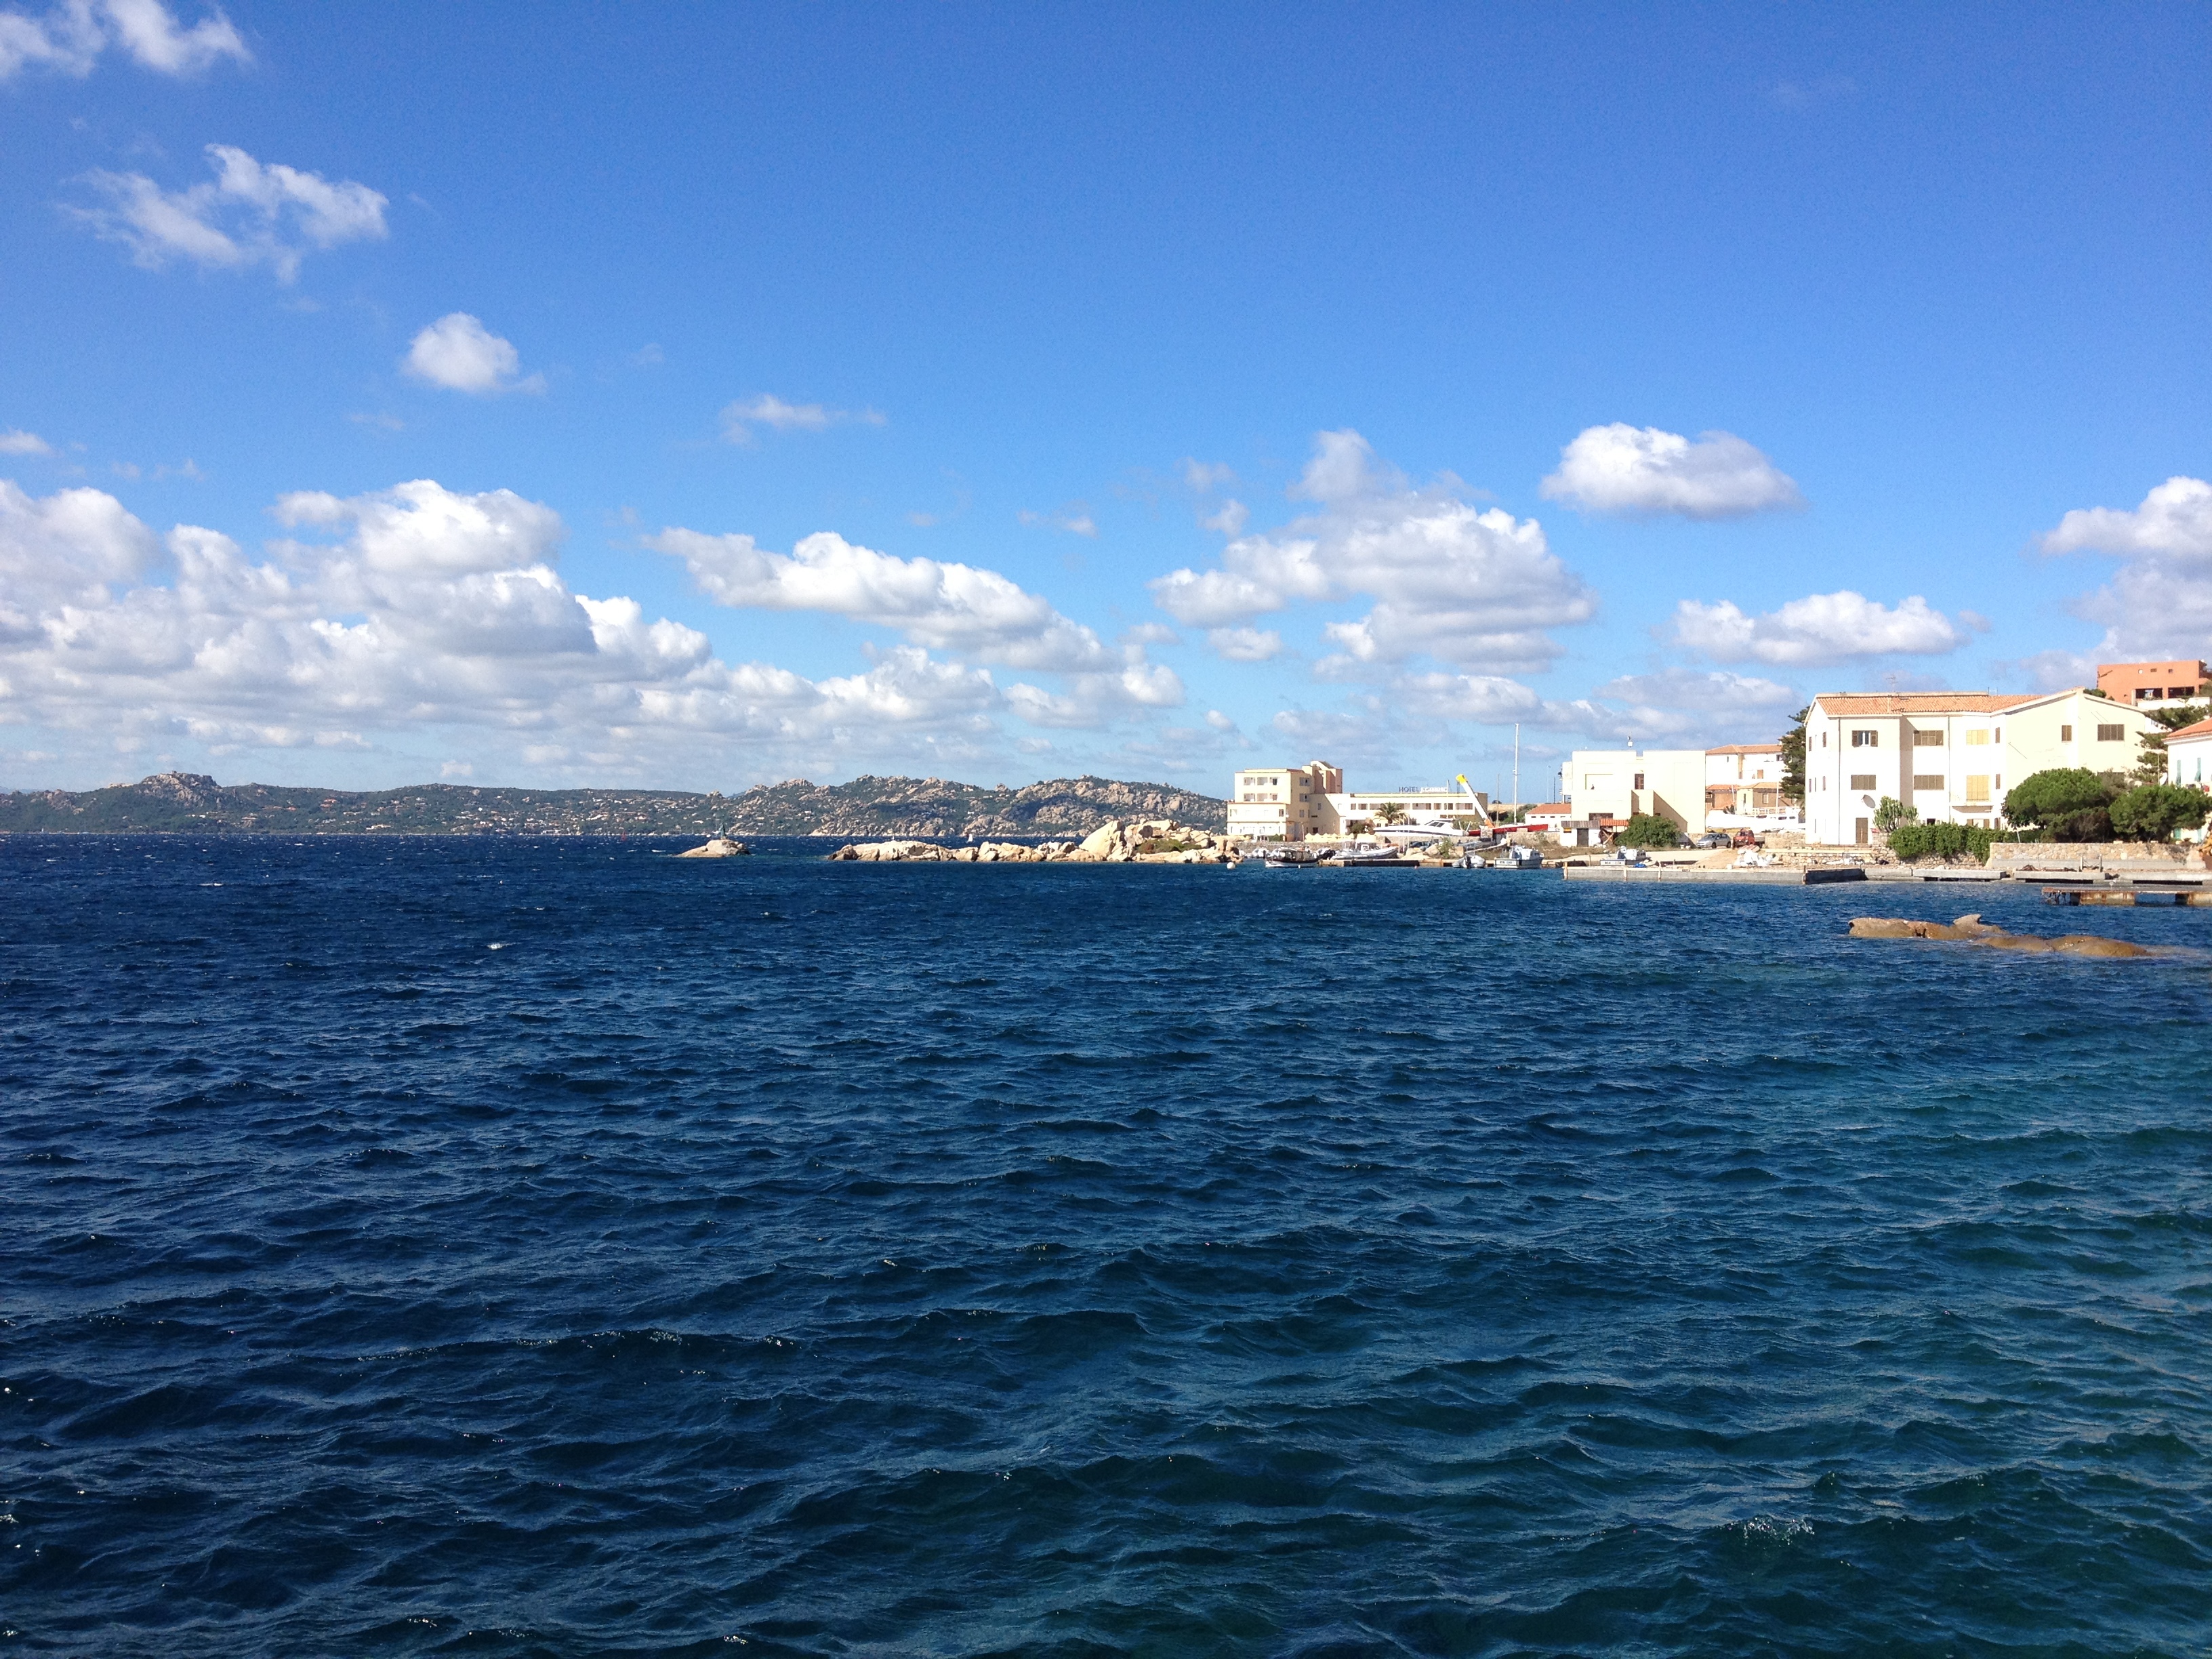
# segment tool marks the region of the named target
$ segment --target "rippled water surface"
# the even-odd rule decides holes
[[[2009,926],[2212,945],[2212,911],[2044,909],[2030,889],[1631,890],[1501,873],[827,865],[793,848],[741,861],[676,862],[644,842],[16,839],[0,852],[0,1624],[18,1651],[115,1654],[2202,1654],[2212,1650],[2212,957],[2101,963],[1840,938],[1850,915],[1984,913]]]

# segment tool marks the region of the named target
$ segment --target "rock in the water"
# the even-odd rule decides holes
[[[2146,947],[2100,935],[2075,934],[2056,937],[2013,933],[1981,921],[1979,915],[1968,915],[1950,924],[1893,918],[1857,917],[1850,921],[1848,936],[1857,939],[1916,939],[1964,942],[2025,953],[2057,953],[2097,958],[2134,958],[2153,955]]]
[[[749,855],[750,850],[743,842],[726,837],[718,836],[711,839],[703,845],[677,854],[680,858],[713,859]]]

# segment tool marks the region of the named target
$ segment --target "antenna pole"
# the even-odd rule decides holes
[[[1513,798],[1512,805],[1516,816],[1521,806],[1519,778],[1520,766],[1521,726],[1517,721],[1515,729],[1515,743],[1513,775]]]

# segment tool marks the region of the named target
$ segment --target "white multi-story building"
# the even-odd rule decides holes
[[[1805,821],[1808,841],[1826,845],[1868,845],[1876,808],[1885,797],[1908,805],[1925,821],[2001,824],[2005,790],[2039,771],[2070,767],[2124,776],[2137,763],[2139,736],[2156,726],[2145,714],[2088,690],[2076,690],[2049,694],[2006,695],[1976,692],[1887,694],[1825,694],[1815,698],[1807,715]]]
[[[2170,733],[2166,738],[2167,781],[2212,794],[2212,718],[2204,719]],[[2206,838],[2212,827],[2197,831],[2197,839]]]

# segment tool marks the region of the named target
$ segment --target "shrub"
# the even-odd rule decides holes
[[[1874,830],[1889,835],[1900,826],[1916,823],[1919,818],[1915,809],[1893,798],[1884,796],[1880,802],[1872,818]]]
[[[1985,863],[1996,834],[1986,825],[1948,823],[1929,823],[1902,825],[1890,832],[1890,848],[1899,858],[1908,861],[1928,857],[1954,856],[1969,853],[1979,862]]]
[[[2007,793],[2003,805],[2004,817],[2016,826],[2038,828],[2044,842],[2105,842],[2113,838],[2108,805],[2120,791],[2099,775],[2086,769],[2050,769],[2031,775]]]
[[[1668,819],[1659,814],[1638,813],[1632,816],[1626,825],[1616,836],[1616,844],[1627,847],[1670,848],[1680,844],[1680,836],[1676,826]]]
[[[2199,791],[2177,785],[2153,782],[2128,790],[2112,799],[2108,811],[2113,831],[2121,839],[2135,841],[2169,841],[2176,830],[2194,829],[2203,823],[2212,802]]]

